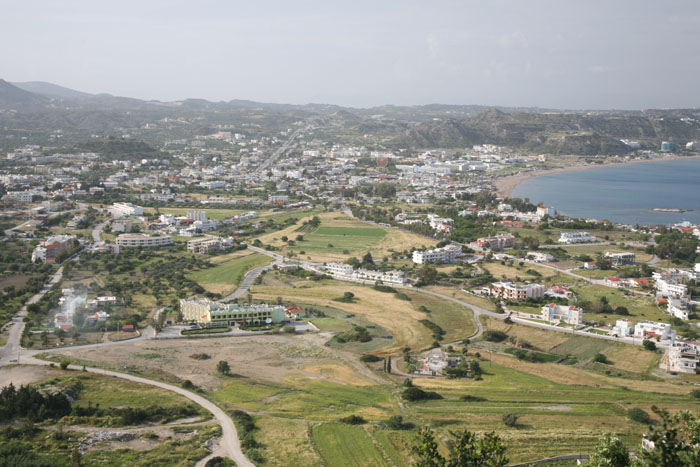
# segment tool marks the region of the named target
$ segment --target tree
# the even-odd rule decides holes
[[[647,350],[651,351],[655,351],[657,348],[655,342],[654,342],[650,340],[644,340],[643,343],[643,347]]]
[[[218,372],[223,375],[229,375],[230,373],[230,366],[227,362],[222,360],[217,363],[217,367],[216,367]]]
[[[450,432],[454,440],[449,452],[449,458],[445,459],[438,451],[438,446],[433,433],[429,428],[422,428],[419,433],[417,444],[413,446],[413,452],[417,454],[419,458],[417,465],[423,467],[499,467],[507,465],[508,460],[505,454],[506,448],[498,435],[493,432],[487,433],[480,437],[467,430],[458,433]]]
[[[365,267],[370,267],[374,266],[374,261],[372,256],[370,252],[368,252],[363,256],[362,261],[362,265]]]
[[[628,450],[616,435],[608,433],[600,440],[589,460],[585,465],[588,467],[630,467],[631,461]]]
[[[688,411],[682,411],[672,416],[665,410],[652,406],[652,411],[660,417],[661,421],[650,428],[650,431],[645,434],[645,438],[648,442],[644,448],[636,450],[637,458],[636,464],[640,467],[660,467],[693,466],[700,465],[700,451],[696,448],[700,440],[700,412],[694,415]]]
[[[651,422],[651,418],[647,412],[640,408],[632,408],[627,411],[627,416],[632,420],[639,423],[649,424]]]
[[[344,291],[343,298],[344,300],[349,302],[350,300],[351,302],[354,297],[354,293],[347,291],[345,293]]]
[[[425,427],[420,429],[416,445],[414,445],[412,449],[415,454],[417,454],[419,459],[415,466],[422,467],[441,467],[446,465],[445,458],[439,453],[438,446],[433,433],[430,428]]]
[[[502,416],[502,420],[505,425],[509,427],[515,427],[517,424],[518,418],[519,418],[516,414],[512,413],[507,413]]]
[[[597,353],[593,358],[593,362],[601,363],[606,364],[604,363],[608,363],[607,357],[603,354],[601,353]]]

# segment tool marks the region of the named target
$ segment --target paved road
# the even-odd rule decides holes
[[[251,246],[247,246],[250,250],[267,255],[275,259],[275,261],[267,265],[251,269],[251,270],[247,272],[243,280],[237,289],[232,293],[221,300],[224,302],[231,301],[244,295],[253,284],[256,278],[264,271],[272,269],[276,265],[280,265],[285,260],[281,255],[275,254],[259,248]]]
[[[255,170],[255,172],[260,173],[266,169],[280,157],[284,153],[289,149],[291,145],[294,140],[304,129],[296,129],[284,144],[274,152],[272,156],[271,156],[259,166]]]
[[[12,320],[14,324],[10,328],[8,340],[4,346],[0,347],[0,366],[9,363],[10,360],[16,359],[20,348],[21,337],[25,327],[24,319],[27,314],[27,306],[38,302],[50,289],[54,285],[61,281],[63,270],[62,265],[54,274],[49,281],[40,292],[31,297],[21,309],[18,313],[16,313]]]

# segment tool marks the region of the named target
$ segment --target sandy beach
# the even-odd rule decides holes
[[[525,180],[536,177],[558,173],[584,171],[596,168],[655,162],[659,162],[700,158],[700,156],[688,156],[684,157],[678,156],[665,157],[652,159],[638,160],[634,160],[619,162],[608,162],[601,164],[584,164],[553,168],[541,170],[535,170],[499,178],[494,180],[495,191],[501,198],[509,198],[515,187]]]

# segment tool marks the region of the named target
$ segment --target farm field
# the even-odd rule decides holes
[[[587,313],[584,319],[589,320],[593,320],[603,323],[613,324],[618,319],[627,318],[636,322],[647,320],[670,323],[670,316],[655,304],[652,297],[630,294],[626,296],[623,290],[597,285],[586,285],[573,288],[578,297],[577,303],[587,302],[594,303],[599,303],[601,297],[606,297],[610,305],[614,308],[618,306],[623,306],[627,308],[630,314],[629,316],[617,315],[613,313],[599,314]]]
[[[259,240],[264,244],[268,244],[282,248],[283,254],[290,251],[302,257],[321,262],[343,261],[352,256],[360,257],[369,252],[377,259],[390,255],[395,251],[409,250],[413,247],[419,248],[432,247],[438,242],[419,235],[395,229],[380,227],[370,223],[351,218],[340,212],[327,212],[319,214],[320,224],[317,228],[302,224],[306,221],[312,220],[310,216],[300,219],[296,224],[275,232],[261,236]],[[295,241],[295,245],[289,246],[280,239],[284,236]],[[299,234],[305,238],[301,241],[295,240]]]
[[[418,311],[409,302],[396,298],[394,294],[377,291],[370,287],[330,280],[309,283],[305,281],[292,288],[255,285],[251,289],[254,298],[269,301],[281,296],[287,302],[323,306],[329,305],[346,313],[359,316],[385,329],[392,335],[393,339],[385,341],[387,345],[372,353],[387,355],[399,352],[403,347],[408,346],[415,349],[428,347],[432,341],[431,332],[418,321],[425,318],[425,314]],[[351,303],[335,302],[334,298],[342,297],[345,291],[352,292],[356,299]]]
[[[511,462],[531,460],[548,456],[591,451],[603,432],[617,432],[630,448],[638,445],[645,426],[631,421],[626,416],[626,409],[639,406],[648,412],[652,404],[675,410],[693,408],[696,404],[684,393],[670,393],[638,392],[620,387],[579,386],[577,378],[564,382],[550,379],[562,365],[541,363],[525,365],[513,357],[493,354],[480,364],[485,372],[484,380],[448,380],[429,378],[416,379],[413,384],[441,393],[443,400],[411,404],[410,409],[414,415],[442,431],[466,428],[479,432],[497,430],[508,446],[508,456]],[[504,413],[514,413],[519,416],[518,426],[512,428],[505,427],[500,419]],[[462,395],[481,397],[485,401],[475,402],[459,401]],[[542,375],[527,374],[531,366],[540,366]],[[516,368],[502,365],[505,360],[519,363]],[[584,374],[590,373],[579,369]]]
[[[316,425],[312,431],[314,439],[323,460],[326,465],[333,467],[365,465],[380,466],[388,466],[388,464],[363,427],[343,425],[335,423]]]
[[[645,350],[640,346],[628,345],[605,340],[582,336],[571,335],[563,332],[553,332],[518,324],[507,324],[502,321],[481,317],[485,329],[501,331],[513,338],[521,345],[525,341],[536,350],[564,357],[568,356],[577,360],[576,367],[589,368],[594,368],[603,372],[616,369],[628,373],[632,376],[640,377],[658,366],[659,354]],[[608,360],[608,364],[593,364],[592,359],[598,353],[604,354]],[[499,344],[486,343],[488,348],[501,350],[506,346]]]
[[[206,290],[210,292],[224,294],[229,293],[235,289],[248,271],[254,268],[268,264],[273,260],[268,256],[246,250],[248,254],[235,256],[227,261],[221,262],[214,267],[197,271],[189,274],[188,277],[200,284]]]

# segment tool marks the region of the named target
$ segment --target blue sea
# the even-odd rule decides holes
[[[573,217],[603,219],[628,224],[672,224],[687,221],[700,225],[700,159],[688,159],[645,163],[633,163],[619,166],[601,167],[581,171],[546,175],[525,180],[512,190],[511,197],[527,198],[535,204],[541,203],[553,207],[562,214]],[[693,211],[680,213],[656,212],[652,208],[668,208],[687,209]]]

